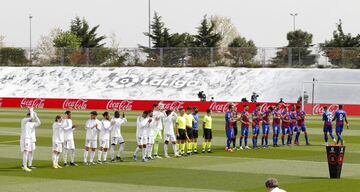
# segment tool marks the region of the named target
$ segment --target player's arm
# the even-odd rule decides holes
[[[338,113],[336,111],[335,114],[332,120],[333,121],[335,121],[338,116]]]
[[[179,136],[179,127],[178,129],[179,124],[177,120],[175,124],[176,131],[176,135]]]
[[[349,129],[349,123],[347,119],[347,115],[345,113],[344,115],[344,119],[346,123],[347,129]]]
[[[40,126],[41,124],[41,122],[36,113],[34,111],[35,128]]]

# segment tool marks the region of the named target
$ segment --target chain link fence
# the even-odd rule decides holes
[[[30,58],[30,49],[26,48],[4,47],[0,49],[0,66],[77,66],[81,67],[100,66],[111,66],[115,67],[130,66],[163,67],[210,67],[217,66],[240,67],[283,67],[316,68],[360,68],[360,48],[328,48],[314,47],[306,48],[302,47],[284,48],[204,48],[119,48],[114,49],[105,47],[101,48],[92,48],[70,49],[61,48],[39,49],[32,49]]]

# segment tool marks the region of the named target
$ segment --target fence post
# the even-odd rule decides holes
[[[292,48],[290,47],[287,48],[288,54],[288,64],[291,68],[292,64]]]
[[[212,46],[210,49],[210,62],[211,66],[213,66],[214,58],[214,51]]]
[[[163,64],[163,48],[160,48],[160,65],[162,68]]]
[[[89,48],[86,48],[86,64],[89,68]]]
[[[341,48],[341,63],[343,68],[346,64],[345,61],[346,63],[345,58],[346,58],[345,55],[345,48]]]
[[[61,65],[64,65],[65,61],[64,62],[65,58],[64,60],[64,53],[65,55],[64,51],[65,53],[64,48],[61,48],[61,55],[60,62],[61,60]]]
[[[188,57],[188,48],[185,48],[185,56],[182,64],[183,64],[184,67],[188,65],[188,59],[187,61]]]

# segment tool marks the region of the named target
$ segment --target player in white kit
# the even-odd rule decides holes
[[[112,127],[110,119],[110,116],[108,112],[104,112],[103,115],[103,119],[101,122],[101,127],[99,135],[100,147],[98,153],[98,162],[99,164],[106,163],[107,157],[108,149],[110,145],[110,132]]]
[[[98,131],[101,127],[101,122],[97,119],[97,115],[98,115],[96,111],[92,111],[90,114],[90,119],[88,120],[87,121],[85,125],[86,133],[85,147],[84,156],[84,163],[85,165],[89,165],[87,161],[88,157],[89,149],[91,149],[90,156],[90,164],[97,164],[93,161],[95,156],[95,151],[97,147],[97,133]]]
[[[153,112],[154,111],[150,110],[148,112],[149,123],[144,127],[144,136],[146,139],[146,145],[147,143],[146,150],[146,159],[151,160],[153,160],[152,153],[153,145],[155,142],[154,134],[156,129],[155,125],[156,127],[155,121],[153,117]]]
[[[174,156],[176,157],[180,156],[177,153],[176,142],[176,138],[175,136],[173,123],[176,118],[177,118],[177,114],[174,112],[170,110],[167,110],[166,112],[166,116],[164,119],[164,137],[165,141],[164,148],[164,156],[167,158],[169,158],[168,151],[168,144],[171,142],[173,148]]]
[[[137,124],[136,135],[137,147],[133,155],[133,160],[136,161],[137,161],[137,154],[141,149],[142,153],[142,161],[145,162],[147,161],[146,156],[146,149],[147,139],[145,133],[145,127],[152,122],[152,119],[148,118],[148,111],[144,111],[142,115],[137,117]]]
[[[158,103],[160,104],[154,104],[153,107],[153,116],[155,129],[154,132],[154,150],[154,158],[161,158],[158,154],[159,143],[162,141],[163,120],[166,116],[166,114],[164,112],[164,107],[162,103]]]
[[[114,116],[111,121],[112,128],[111,129],[111,145],[110,150],[111,162],[113,162],[115,161],[114,156],[115,158],[115,146],[118,145],[119,145],[119,149],[117,154],[116,159],[117,160],[121,162],[124,160],[121,158],[122,153],[124,150],[125,141],[121,133],[121,126],[127,122],[127,120],[124,113],[122,113],[122,117],[120,117],[120,113],[119,111],[115,111],[114,114]]]
[[[74,131],[77,126],[78,125],[73,125],[72,119],[72,115],[71,111],[66,111],[62,120],[62,126],[64,127],[64,131],[63,156],[64,165],[65,167],[68,166],[67,161],[68,150],[69,152],[70,150],[70,166],[79,166],[75,163],[74,158],[75,160],[75,146],[73,134]]]
[[[30,172],[33,167],[32,166],[33,156],[35,148],[36,136],[35,129],[40,126],[41,122],[37,115],[31,107],[28,112],[26,117],[22,119],[21,124],[21,129],[20,144],[21,152],[23,153],[22,168],[24,170],[28,172]]]
[[[58,169],[58,168],[62,168],[58,163],[60,154],[62,151],[63,144],[64,140],[64,128],[62,123],[62,119],[59,115],[55,117],[55,121],[52,126],[53,134],[52,138],[52,142],[53,148],[52,146],[53,151],[52,158],[53,168]]]

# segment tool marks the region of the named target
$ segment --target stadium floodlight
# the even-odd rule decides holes
[[[348,86],[359,86],[360,84],[360,82],[355,82],[333,81],[318,81],[313,78],[313,81],[303,81],[302,84],[302,91],[301,95],[302,103],[302,110],[304,110],[304,106],[305,102],[304,98],[305,96],[305,85],[312,85],[312,92],[313,90],[312,97],[312,106],[313,104],[314,105],[315,101],[314,102],[315,98],[314,90],[315,85],[324,85],[341,86],[343,87]],[[339,87],[337,87],[337,90],[340,91]],[[351,90],[355,91],[355,89],[353,89]],[[311,107],[313,108],[315,106],[313,106]]]
[[[298,16],[298,13],[290,13],[290,14],[293,18],[293,31],[297,30],[296,29],[296,16]]]
[[[29,15],[29,39],[30,43],[29,52],[29,59],[31,65],[32,63],[32,19],[33,17],[30,13]]]

